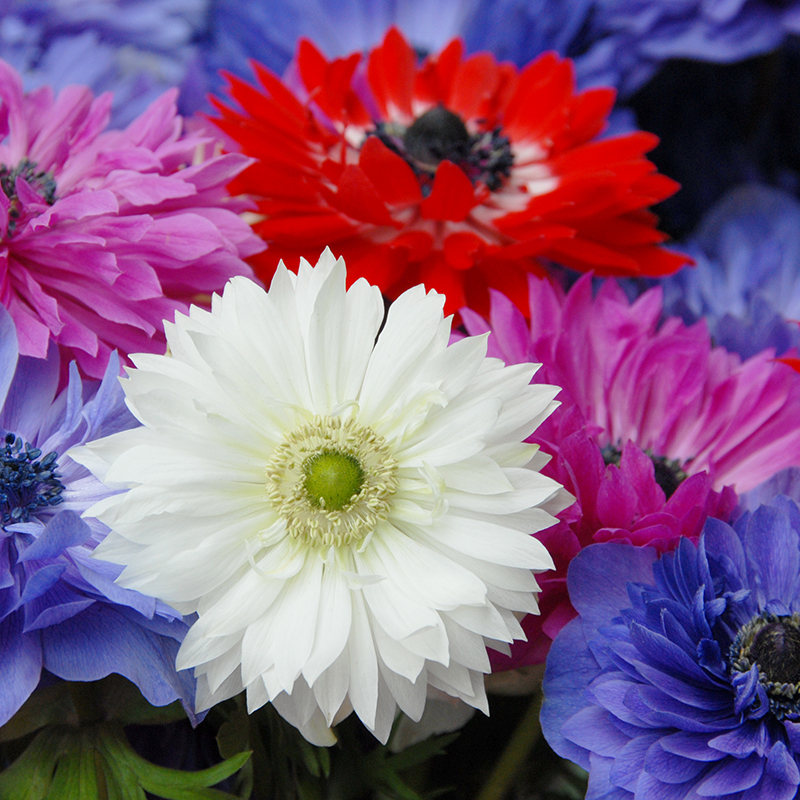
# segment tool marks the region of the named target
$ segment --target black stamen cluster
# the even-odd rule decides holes
[[[513,164],[513,155],[508,137],[503,136],[500,127],[482,133],[470,134],[460,116],[439,105],[422,114],[408,129],[394,123],[377,123],[372,135],[376,136],[388,147],[403,158],[411,166],[420,182],[423,195],[427,196],[430,192],[438,165],[445,160],[452,162],[462,170],[474,184],[482,183],[495,192],[510,175]]]
[[[795,613],[790,616],[779,616],[764,612],[740,628],[730,650],[731,671],[746,673],[755,665],[758,670],[759,680],[769,699],[770,711],[779,719],[791,718],[796,719],[800,714],[800,614]]]
[[[648,450],[644,453],[653,461],[655,480],[664,492],[667,499],[671,497],[683,481],[687,478],[687,474],[682,468],[679,462],[662,456],[657,456]],[[601,450],[606,465],[613,465],[620,467],[622,451],[613,445],[608,444]]]
[[[58,454],[54,451],[42,457],[42,450],[33,447],[11,432],[4,437],[4,445],[0,451],[0,511],[3,525],[27,521],[40,509],[57,505],[63,501],[62,493],[64,488],[56,471]]]
[[[16,191],[16,180],[20,176],[31,185],[48,205],[53,205],[56,198],[56,182],[52,173],[36,169],[36,164],[24,157],[15,167],[11,168],[4,164],[0,164],[0,187],[11,202],[9,213],[8,235],[13,235],[20,215],[19,201]]]

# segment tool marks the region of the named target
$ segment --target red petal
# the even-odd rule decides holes
[[[493,57],[485,52],[469,58],[462,63],[456,74],[452,93],[447,104],[464,119],[470,119],[483,116],[482,109],[490,102],[492,94],[496,91],[499,84],[497,65]]]
[[[486,247],[486,242],[480,237],[473,233],[464,231],[452,234],[446,237],[443,244],[445,259],[449,266],[459,270],[471,269]]]
[[[414,94],[417,99],[434,105],[440,103],[449,106],[454,79],[462,59],[464,47],[463,42],[459,39],[454,39],[435,57],[429,56],[423,63],[416,77],[414,90]]]
[[[384,203],[375,187],[361,168],[356,165],[347,165],[343,170],[336,192],[324,191],[323,194],[330,205],[355,220],[380,225],[394,225],[393,221]]]
[[[357,227],[338,213],[319,211],[310,214],[274,218],[262,221],[254,226],[254,231],[265,240],[278,242],[286,246],[301,247],[305,253],[309,247],[316,248],[353,235]]]
[[[392,117],[391,106],[394,106],[409,118],[413,117],[412,103],[416,69],[416,57],[413,50],[396,27],[391,27],[387,33],[382,44],[370,53],[367,70],[369,82],[383,114],[388,117]]]
[[[296,59],[301,78],[306,88],[310,91],[323,83],[328,61],[316,46],[310,40],[302,38],[299,43]]]
[[[800,358],[794,357],[784,357],[776,359],[776,360],[787,365],[796,371],[800,373]]]
[[[422,216],[427,219],[458,221],[464,220],[471,210],[477,203],[472,183],[462,170],[448,160],[444,160],[439,164],[434,179],[430,195],[420,203],[420,211]]]
[[[406,251],[406,257],[408,261],[413,262],[420,261],[428,257],[433,247],[433,238],[429,233],[421,231],[409,231],[398,235],[389,243],[389,247],[398,251],[402,250]]]
[[[385,202],[392,204],[407,204],[416,203],[423,200],[418,180],[408,163],[400,156],[392,151],[375,136],[370,136],[360,148],[359,165],[375,187]]]
[[[599,88],[586,91],[577,96],[572,103],[569,125],[558,141],[558,149],[565,149],[587,142],[601,133],[606,126],[608,116],[613,106],[616,94],[615,90],[608,88]]]
[[[292,91],[286,87],[278,77],[263,65],[250,58],[248,62],[262,86],[278,104],[299,118],[305,118],[305,109],[303,105],[296,97]]]

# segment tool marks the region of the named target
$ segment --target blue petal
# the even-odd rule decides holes
[[[635,788],[635,800],[686,800],[689,787],[682,784],[673,784],[661,782],[655,777],[646,772],[642,772]],[[630,794],[626,800],[631,800]]]
[[[38,433],[56,395],[59,376],[59,357],[58,348],[51,342],[46,359],[21,356],[0,415],[0,424],[7,431],[18,434],[27,441],[38,443]]]
[[[610,775],[610,780],[615,785],[627,789],[632,792],[636,790],[636,784],[644,767],[646,755],[651,746],[663,736],[661,731],[653,733],[643,733],[630,741],[619,753],[616,757]]]
[[[769,743],[769,739],[765,725],[761,722],[749,721],[744,723],[739,727],[709,740],[708,745],[718,752],[742,758],[754,753],[762,757],[766,754]]]
[[[3,683],[0,693],[0,726],[4,725],[17,711],[37,686],[41,674],[42,656],[39,635],[22,634],[22,612],[17,612],[0,621],[0,673]]]
[[[672,753],[661,747],[660,740],[652,744],[645,757],[645,771],[660,781],[669,784],[682,784],[695,778],[706,768],[706,763]]]
[[[10,315],[4,306],[0,306],[0,406],[4,402],[16,370],[18,358],[18,343],[15,325]]]
[[[31,571],[25,582],[21,598],[21,603],[27,603],[38,597],[51,588],[59,579],[67,567],[66,562],[54,564],[47,564],[43,566],[39,566],[35,564],[29,564],[28,566]]]
[[[792,529],[788,515],[770,506],[762,506],[753,513],[747,523],[744,537],[744,544],[751,575],[751,587],[754,591],[757,604],[762,608],[771,600],[779,600],[790,607],[798,591],[798,577],[800,573],[800,551],[798,547],[798,532]]]
[[[586,629],[587,638],[592,636],[597,627],[608,623],[619,615],[620,610],[631,606],[627,590],[628,583],[653,584],[652,566],[657,556],[655,549],[650,547],[641,548],[619,543],[602,543],[591,545],[583,549],[570,563],[568,575],[568,585],[571,602],[579,613]]]
[[[612,715],[604,709],[597,706],[587,706],[567,720],[561,728],[561,734],[574,744],[585,749],[605,757],[615,757],[629,742],[631,738],[620,732],[615,725]]]
[[[720,750],[711,748],[708,735],[683,731],[679,731],[661,738],[661,744],[664,750],[689,758],[701,761],[715,761],[725,756]]]
[[[44,594],[25,604],[25,623],[24,632],[28,632],[60,623],[87,608],[95,602],[93,599],[73,592],[63,581],[59,581]]]
[[[800,783],[800,771],[797,765],[795,756],[791,755],[783,742],[777,740],[772,747],[767,758],[767,772],[774,778],[783,782],[792,784],[796,786]]]
[[[714,797],[731,794],[748,789],[756,785],[762,777],[765,761],[755,754],[743,759],[731,758],[726,759],[713,769],[710,775],[696,787],[695,791],[702,797]]]
[[[149,702],[156,706],[163,706],[179,698],[193,704],[195,683],[189,671],[175,671],[175,659],[180,643],[174,639],[158,635],[132,622],[113,607],[97,602],[92,607],[80,614],[41,632],[45,669],[66,680],[83,681],[97,680],[112,673],[119,673],[135,683]]]
[[[20,555],[20,561],[28,561],[54,558],[62,554],[67,548],[83,544],[91,534],[89,526],[74,511],[64,510],[54,515],[47,523],[39,537]]]
[[[561,727],[564,722],[587,705],[586,687],[599,671],[599,666],[587,647],[581,619],[577,618],[566,625],[559,633],[553,643],[548,655],[542,689],[544,698],[540,719],[543,732],[549,744],[558,754],[575,762],[588,769],[589,763],[588,751],[573,744],[561,734]]]

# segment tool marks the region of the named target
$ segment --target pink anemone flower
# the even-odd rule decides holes
[[[595,437],[609,463],[617,463],[628,440],[653,457],[656,467],[672,471],[676,479],[706,471],[716,491],[730,485],[739,493],[750,490],[784,468],[800,463],[800,374],[776,360],[772,351],[766,350],[744,361],[736,354],[713,345],[704,320],[688,327],[676,317],[663,320],[661,288],[653,288],[631,303],[615,281],[607,280],[594,298],[590,276],[582,277],[568,293],[548,280],[529,277],[530,322],[502,295],[493,291],[489,323],[468,309],[461,310],[465,326],[470,335],[491,331],[489,353],[509,363],[532,361],[544,363],[534,380],[562,386],[560,413],[575,405],[595,432]]]
[[[185,133],[175,105],[177,90],[167,92],[124,130],[106,130],[112,95],[94,96],[87,87],[68,86],[56,98],[47,86],[25,95],[19,74],[0,60],[0,301],[8,310],[16,326],[21,355],[45,358],[50,339],[89,376],[102,377],[110,352],[164,351],[162,321],[204,299],[234,275],[253,275],[244,260],[265,247],[239,215],[249,204],[229,196],[225,187],[251,160],[239,154],[212,155],[214,139],[201,133]]]

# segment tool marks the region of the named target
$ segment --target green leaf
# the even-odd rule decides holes
[[[77,723],[77,718],[67,683],[58,683],[44,689],[37,689],[17,712],[4,726],[0,727],[0,742],[9,741],[20,738],[48,725],[59,724],[72,724]]]
[[[227,778],[240,769],[250,756],[250,752],[240,753],[211,768],[194,772],[188,772],[161,767],[148,762],[133,751],[119,727],[113,724],[106,724],[102,735],[97,742],[107,761],[114,763],[117,767],[124,766],[134,774],[138,783],[145,791],[167,800],[230,800],[231,795],[213,788],[209,788]]]
[[[186,713],[179,701],[160,707],[153,706],[143,697],[137,686],[120,675],[112,674],[97,683],[105,718],[121,721],[124,725],[134,724],[143,725],[168,723],[186,718]]]
[[[51,728],[41,731],[33,740],[26,750],[18,757],[14,763],[0,774],[0,800],[44,800],[52,783],[58,759],[62,752],[64,742],[60,730]]]
[[[459,734],[455,733],[441,736],[434,736],[417,743],[399,753],[386,757],[385,761],[393,769],[399,771],[421,764],[435,756],[444,753],[447,747],[457,739]]]

